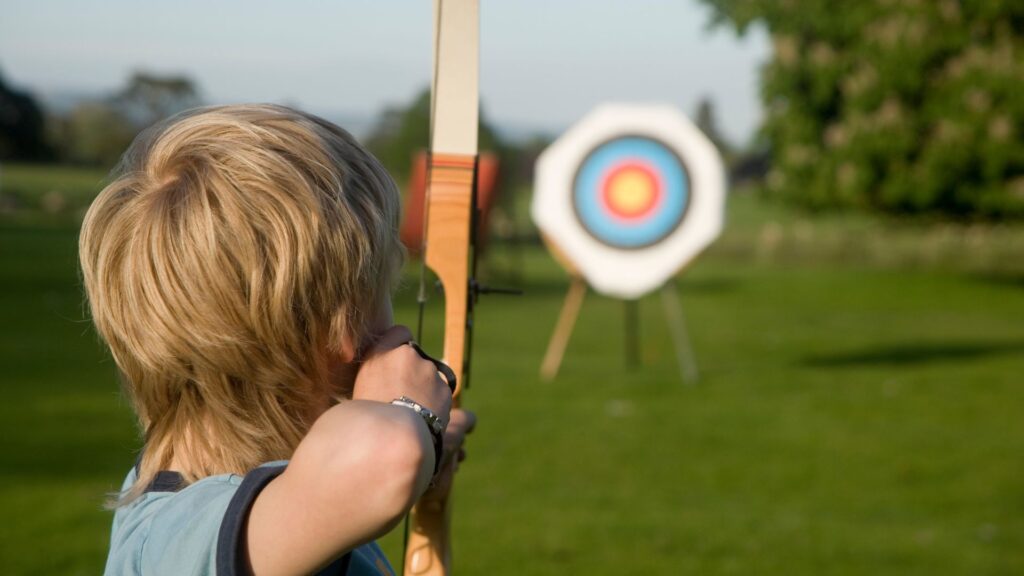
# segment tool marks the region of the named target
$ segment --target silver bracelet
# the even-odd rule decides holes
[[[432,439],[435,451],[435,462],[434,475],[436,476],[440,469],[443,453],[443,435],[446,428],[446,423],[441,420],[434,412],[406,396],[403,396],[392,401],[391,404],[408,408],[412,410],[420,416],[427,425]]]
[[[392,401],[391,405],[403,406],[412,410],[421,416],[426,423],[431,433],[437,435],[443,435],[447,425],[442,421],[440,417],[431,410],[427,408],[406,396],[403,396]]]

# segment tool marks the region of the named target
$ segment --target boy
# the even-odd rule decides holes
[[[86,215],[80,239],[80,260],[93,320],[112,353],[144,433],[144,447],[117,500],[106,574],[363,574],[392,573],[374,539],[394,528],[418,499],[445,496],[464,435],[473,426],[473,415],[451,408],[451,393],[434,363],[420,355],[407,329],[392,326],[390,297],[403,254],[398,239],[399,200],[396,187],[381,165],[344,131],[320,119],[278,106],[251,105],[209,108],[186,113],[142,134],[125,154],[116,179],[100,193]]]

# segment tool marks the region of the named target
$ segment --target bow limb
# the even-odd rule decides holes
[[[431,137],[428,170],[424,248],[424,262],[437,275],[445,294],[444,335],[443,356],[455,373],[457,382],[453,405],[458,408],[468,365],[466,354],[472,298],[470,279],[475,201],[479,102],[478,93],[478,0],[434,0],[434,71],[431,95]],[[448,573],[451,564],[450,525],[450,494],[442,500],[418,503],[410,514],[411,525],[405,555],[405,573],[420,576],[440,576]]]

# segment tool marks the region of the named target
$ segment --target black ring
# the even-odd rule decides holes
[[[409,341],[408,344],[424,359],[432,362],[445,379],[453,395],[455,393],[457,386],[456,376],[453,370],[445,363],[432,357],[428,354],[414,341]]]

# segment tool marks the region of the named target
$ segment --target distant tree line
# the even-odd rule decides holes
[[[0,160],[55,162],[111,168],[137,134],[146,127],[173,114],[200,104],[199,90],[189,78],[181,76],[163,76],[137,71],[122,88],[105,97],[84,100],[66,111],[45,111],[31,96],[8,87],[0,76]],[[379,115],[370,133],[363,140],[401,185],[407,181],[415,154],[429,145],[430,93],[425,89],[407,103],[386,107]],[[482,109],[480,117],[479,149],[497,155],[499,159],[499,206],[511,220],[517,220],[517,195],[531,187],[535,160],[552,140],[541,134],[525,141],[511,142],[501,137]],[[722,152],[735,182],[762,177],[767,166],[763,146],[740,150],[729,143],[719,130],[712,100],[705,98],[696,107],[695,122]]]
[[[762,75],[762,97],[768,114],[762,131],[772,151],[772,168],[766,181],[768,190],[815,208],[864,207],[892,213],[928,213],[967,218],[995,219],[1024,216],[1024,19],[1024,3],[1017,0],[864,0],[853,2],[822,0],[703,0],[713,8],[716,22],[732,24],[741,34],[753,24],[765,24],[772,37],[774,52]]]
[[[87,165],[112,166],[139,132],[156,121],[199,104],[198,90],[190,79],[180,76],[163,76],[139,72],[132,75],[124,87],[109,96],[80,102],[67,112],[47,112],[28,94],[9,87],[0,75],[0,160],[35,161],[51,161]]]

